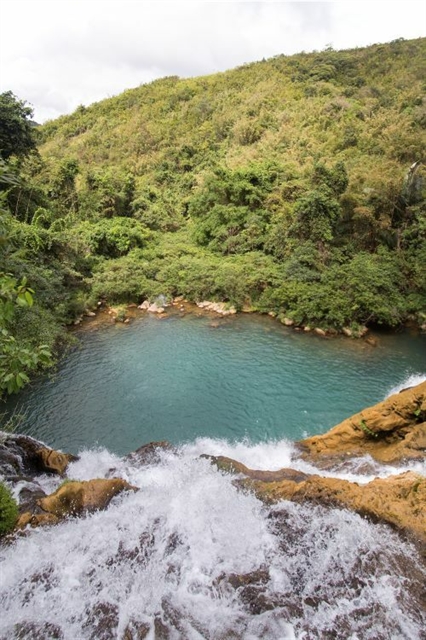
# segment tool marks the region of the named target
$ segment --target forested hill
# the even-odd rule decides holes
[[[18,309],[20,315],[43,318],[45,341],[51,344],[56,322],[65,323],[102,297],[110,303],[138,302],[146,297],[184,295],[193,300],[208,298],[283,315],[298,324],[310,324],[327,329],[366,324],[396,326],[410,319],[423,324],[426,307],[426,220],[425,207],[426,169],[426,38],[345,51],[332,50],[277,57],[222,73],[193,79],[163,78],[42,125],[36,130],[40,154],[8,159],[7,171],[20,173],[19,185],[7,184],[8,270],[18,279],[27,276],[39,304]],[[23,340],[35,340],[36,331],[14,327]]]

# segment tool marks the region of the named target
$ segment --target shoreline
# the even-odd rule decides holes
[[[247,307],[237,311],[235,307],[229,306],[225,303],[219,303],[208,301],[194,303],[180,296],[173,299],[172,302],[160,307],[153,303],[154,310],[148,308],[148,301],[139,305],[132,303],[120,305],[110,305],[103,303],[94,311],[88,311],[77,318],[73,325],[68,325],[67,330],[74,333],[96,329],[113,324],[126,326],[134,321],[147,315],[155,317],[159,320],[166,319],[172,316],[184,317],[188,315],[211,318],[213,328],[218,327],[223,321],[229,321],[233,318],[249,315],[261,318],[269,317],[278,325],[297,333],[313,335],[324,339],[337,338],[348,338],[375,348],[381,335],[395,335],[409,333],[412,337],[426,335],[426,331],[421,326],[411,323],[402,325],[397,328],[385,327],[377,327],[371,328],[364,326],[358,332],[346,327],[339,331],[335,329],[323,329],[319,327],[307,325],[298,325],[284,317],[272,311],[262,312]],[[217,311],[213,306],[223,310]]]

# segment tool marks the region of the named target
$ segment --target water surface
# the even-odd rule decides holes
[[[221,319],[190,314],[182,318],[175,314],[163,319],[146,314],[137,318],[129,325],[110,325],[80,332],[81,343],[60,366],[56,374],[40,381],[8,404],[8,408],[26,414],[19,429],[55,447],[74,452],[100,444],[116,454],[123,454],[149,441],[166,439],[178,445],[202,437],[223,439],[234,442],[246,439],[253,443],[289,439],[293,440],[324,431],[354,413],[383,399],[391,389],[413,376],[426,373],[426,336],[381,335],[375,348],[364,342],[345,338],[324,339],[317,336],[298,333],[267,317],[243,316]]]

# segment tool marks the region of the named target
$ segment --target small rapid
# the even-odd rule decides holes
[[[82,452],[80,460],[71,464],[66,475],[72,479],[120,476],[140,489],[114,498],[107,510],[47,528],[30,530],[0,549],[0,573],[1,639],[24,638],[76,640],[136,640],[140,638],[182,640],[326,639],[330,638],[423,640],[426,626],[424,583],[426,572],[415,548],[387,527],[371,523],[356,514],[343,510],[283,502],[267,507],[254,496],[237,489],[231,476],[217,470],[201,453],[231,455],[259,469],[269,461],[298,468],[292,443],[254,444],[201,439],[172,450],[161,450],[155,460],[141,466],[134,457],[121,458],[103,449]],[[39,483],[50,492],[61,482],[44,475]],[[362,474],[351,468],[349,475],[365,480]]]

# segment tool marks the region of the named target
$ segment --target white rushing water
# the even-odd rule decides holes
[[[254,445],[202,439],[173,451],[164,449],[156,461],[143,466],[101,450],[83,452],[79,461],[69,466],[68,477],[75,479],[120,476],[140,489],[116,497],[105,511],[48,528],[35,529],[0,549],[0,635],[1,639],[124,640],[201,640],[310,639],[393,640],[423,640],[426,624],[424,584],[426,575],[416,550],[385,526],[375,525],[348,511],[284,503],[269,507],[234,486],[232,477],[218,471],[208,460],[198,457],[203,453],[232,456],[253,468],[298,467],[305,471],[307,466],[295,460],[293,446],[286,442]],[[365,477],[356,466],[333,474],[364,482],[372,475],[393,473],[370,462],[370,469]],[[61,482],[46,476],[41,480],[45,490],[50,492]]]

